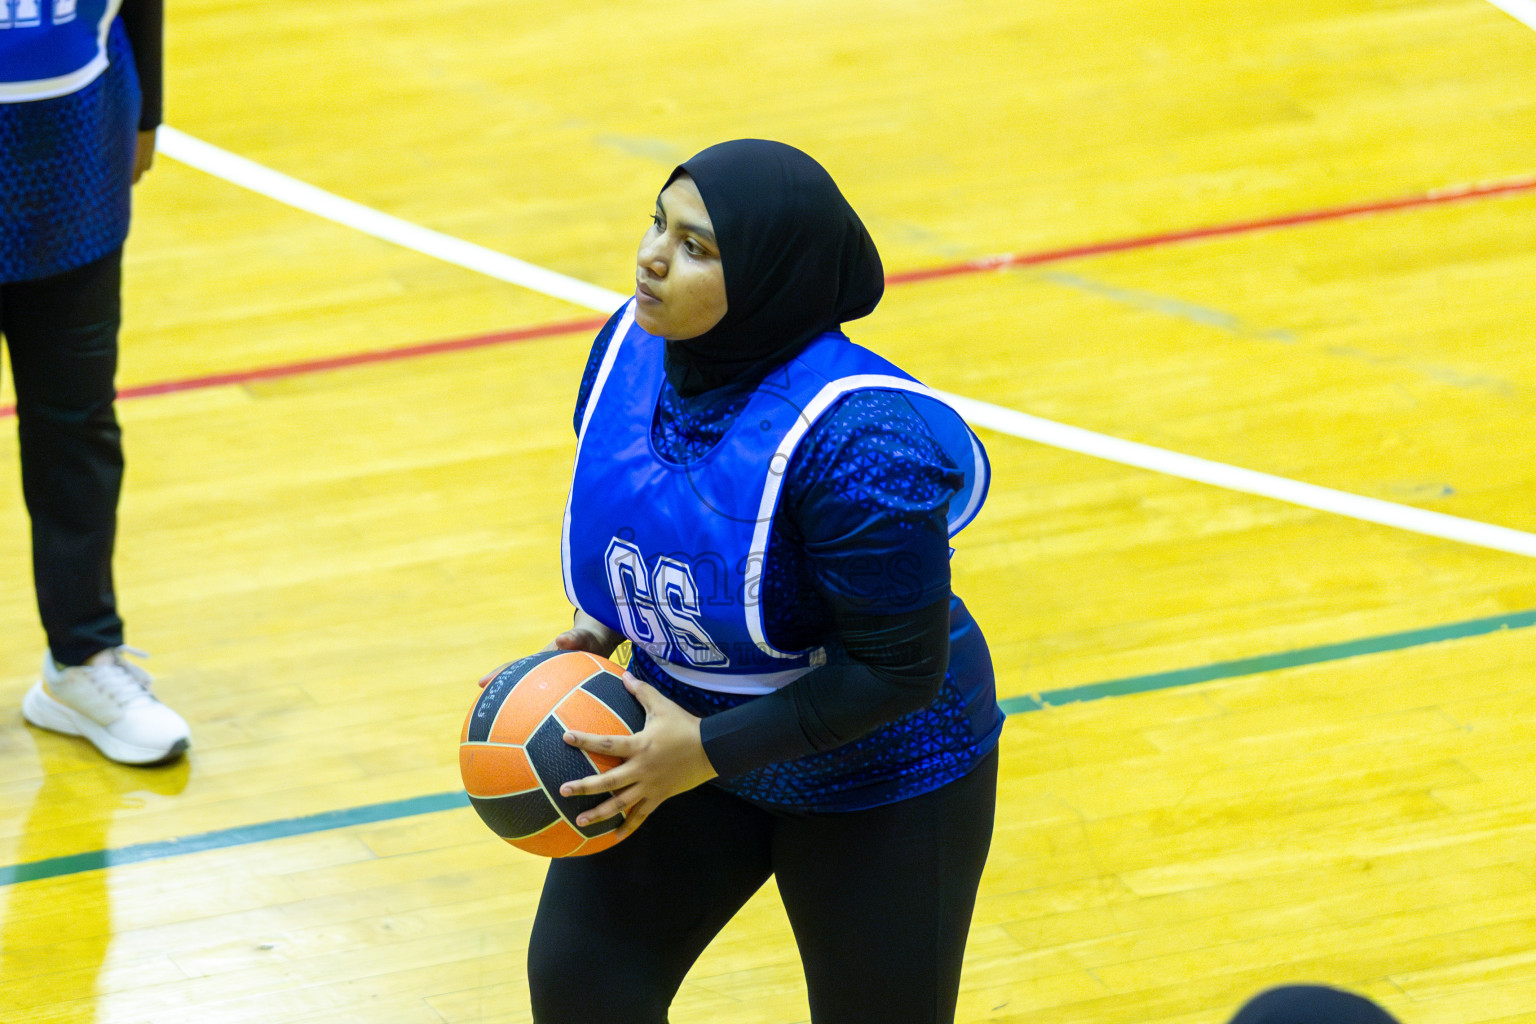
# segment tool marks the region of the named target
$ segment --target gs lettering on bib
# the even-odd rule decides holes
[[[41,100],[74,93],[94,81],[107,66],[107,33],[121,5],[121,0],[0,0],[0,103]]]
[[[950,503],[951,536],[974,518],[985,496],[988,472],[984,449],[959,415],[932,392],[887,361],[836,332],[822,335],[761,383],[714,449],[684,466],[662,457],[650,441],[651,424],[664,377],[664,342],[636,325],[631,303],[618,322],[587,401],[563,527],[562,558],[567,595],[573,604],[644,649],[668,674],[683,683],[718,692],[761,694],[780,688],[826,661],[824,650],[781,651],[767,639],[760,590],[770,532],[786,472],[805,434],[838,399],[858,389],[901,391],[965,476],[966,484]]]

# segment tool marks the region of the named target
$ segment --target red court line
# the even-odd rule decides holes
[[[152,396],[232,384],[241,384],[374,363],[389,362],[426,355],[458,351],[544,337],[598,330],[607,320],[600,317],[570,321],[476,336],[387,349],[361,352],[339,356],[138,386],[120,389],[116,395],[120,399]],[[15,414],[15,405],[0,406],[0,419]]]
[[[410,358],[585,331],[595,331],[606,323],[606,316],[544,325],[463,338],[419,344],[397,348],[369,351],[275,366],[141,386],[119,390],[119,398],[143,397],[228,384],[237,384],[381,362],[389,362]]]
[[[1448,187],[1421,194],[1253,220],[1195,228],[1031,253],[1003,254],[943,266],[907,271],[886,276],[887,285],[902,285],[949,277],[1155,247],[1193,240],[1238,235],[1260,231],[1536,190],[1536,175],[1498,181]],[[283,377],[533,339],[596,330],[606,318],[587,318],[535,327],[293,363],[120,389],[118,398],[134,398]],[[15,414],[14,406],[0,406],[0,419]]]
[[[887,276],[887,284],[902,284],[1018,266],[1033,265],[1177,243],[1192,240],[1244,234],[1268,229],[1292,226],[1528,191],[1536,189],[1536,175],[1521,178],[1440,189],[1423,194],[1222,225],[1216,225],[1026,254],[1004,254],[951,265],[905,272]]]

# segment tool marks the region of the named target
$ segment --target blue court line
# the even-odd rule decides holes
[[[999,702],[1006,715],[1019,714],[1068,704],[1154,691],[1397,650],[1536,625],[1536,609],[1497,616],[1167,672],[1125,678],[1004,699]],[[450,810],[470,806],[463,791],[454,791],[208,832],[166,841],[137,844],[110,850],[93,851],[0,867],[0,887],[154,860]]]

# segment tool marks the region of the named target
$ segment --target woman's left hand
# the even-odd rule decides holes
[[[717,776],[701,743],[700,720],[627,671],[624,676],[625,687],[634,695],[647,713],[646,725],[633,736],[611,736],[568,731],[564,739],[570,745],[600,755],[624,759],[622,764],[602,773],[565,783],[560,789],[563,796],[612,792],[612,797],[578,817],[577,824],[583,826],[624,812],[626,818],[617,833],[620,840],[634,832],[661,802]]]
[[[156,130],[138,132],[136,139],[134,165],[131,179],[133,184],[137,184],[143,175],[152,165],[156,147]]]

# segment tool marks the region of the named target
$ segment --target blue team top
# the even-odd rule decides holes
[[[117,14],[122,0],[0,0],[0,102],[22,102],[61,96],[78,91],[101,74],[108,65],[107,39],[109,27]]]
[[[81,0],[78,5],[0,0],[0,12],[6,12],[10,25],[0,28],[0,282],[32,280],[56,275],[98,260],[124,244],[129,225],[131,178],[142,101],[132,50],[121,18],[99,27],[89,19],[117,10],[117,2]],[[72,7],[75,18],[54,26],[52,20]],[[42,24],[30,25],[35,11]],[[71,72],[52,73],[76,65]]]
[[[948,548],[944,523],[952,498],[966,490],[964,476],[904,393],[882,389],[855,391],[839,399],[811,424],[784,473],[760,578],[761,612],[768,642],[784,651],[807,652],[828,641],[829,598],[868,615],[903,613],[949,597],[951,604],[951,663],[940,695],[930,707],[899,719],[843,746],[714,783],[762,804],[814,810],[849,810],[891,802],[931,790],[963,775],[995,746],[1002,722],[985,641],[964,606],[949,593]],[[665,381],[652,385],[648,440],[661,458],[686,466],[720,458],[718,448],[742,415],[761,416],[760,387],[729,387],[684,399]],[[677,667],[637,644],[630,669],[696,715],[714,714],[752,699],[752,693],[688,684],[676,679]],[[587,406],[622,315],[619,311],[596,338],[582,382],[574,420],[579,434],[591,413]]]

